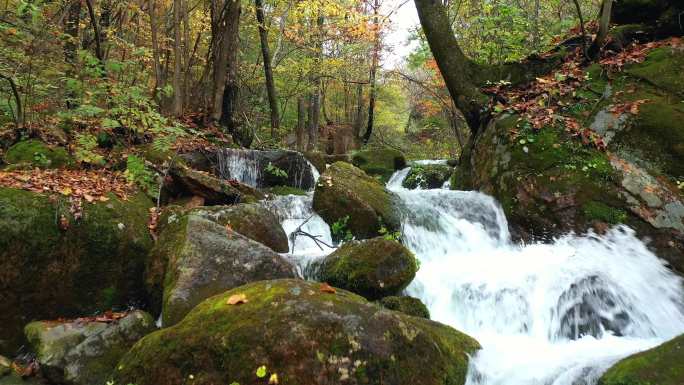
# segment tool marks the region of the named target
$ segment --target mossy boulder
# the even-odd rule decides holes
[[[274,375],[281,385],[364,384],[427,385],[464,384],[470,355],[479,349],[479,344],[468,336],[442,324],[385,309],[347,291],[337,290],[334,294],[320,290],[320,284],[298,280],[277,280],[252,283],[213,297],[200,304],[177,325],[151,334],[140,341],[121,359],[113,379],[117,384],[151,385],[156,384],[181,385],[193,377],[193,384],[199,385],[239,383],[244,384],[267,383]],[[227,302],[234,296],[244,296],[246,303],[231,305]]]
[[[313,209],[331,226],[337,222],[346,220],[348,230],[358,239],[365,239],[377,236],[383,227],[390,231],[396,231],[400,229],[400,220],[394,206],[398,200],[396,196],[387,190],[377,181],[349,163],[337,162],[330,166],[322,176],[316,186],[313,201]]]
[[[271,211],[259,204],[240,204],[232,206],[215,206],[198,208],[192,211],[192,214],[201,216],[241,234],[248,238],[260,243],[279,253],[285,253],[289,251],[289,247],[287,235],[281,225],[277,216]]]
[[[363,170],[366,174],[378,177],[383,183],[387,182],[395,171],[405,168],[407,164],[405,157],[400,151],[388,148],[377,148],[358,151],[352,154],[352,163],[357,167]]]
[[[377,299],[398,294],[409,285],[414,278],[417,271],[417,263],[414,255],[405,247],[397,241],[379,238],[360,241],[353,241],[345,243],[334,252],[313,266],[314,274],[318,280],[356,293],[370,299]]]
[[[622,360],[608,370],[599,380],[599,385],[679,385],[684,384],[684,342],[684,334],[655,348],[633,355]]]
[[[136,194],[125,201],[111,196],[108,202],[84,203],[82,217],[76,220],[71,213],[69,200],[15,189],[0,188],[0,326],[0,352],[13,353],[23,339],[22,327],[33,320],[70,317],[118,308],[125,308],[134,303],[145,304],[147,300],[144,285],[144,272],[148,253],[153,243],[147,226],[151,201],[143,194]],[[60,226],[60,222],[68,222],[68,226]]]
[[[120,359],[139,339],[156,330],[153,318],[147,313],[140,311],[133,311],[121,319],[110,322],[101,322],[85,320],[68,321],[41,321],[33,322],[26,326],[25,332],[38,361],[43,375],[53,383],[83,385],[104,384]]]
[[[185,214],[169,218],[170,223],[165,226],[152,253],[151,264],[164,267],[163,274],[157,269],[149,269],[148,281],[156,304],[160,294],[158,290],[163,287],[162,307],[163,325],[167,327],[177,323],[195,306],[207,298],[227,290],[250,282],[269,279],[290,278],[295,276],[293,266],[279,254],[268,247],[239,233],[232,228],[218,223],[220,219],[214,220],[206,209],[197,209]]]
[[[430,319],[430,314],[427,307],[420,299],[408,296],[390,296],[380,299],[379,304],[388,309],[401,312],[413,316]]]
[[[4,161],[9,165],[15,167],[19,167],[23,165],[30,167],[49,168],[59,168],[73,166],[74,162],[64,147],[51,147],[38,140],[32,139],[19,142],[9,148],[4,157]]]
[[[412,166],[410,171],[402,183],[402,186],[409,189],[437,189],[442,187],[446,181],[448,181],[453,172],[453,168],[447,165],[437,164],[430,164],[428,165],[416,165]]]
[[[664,46],[652,50],[648,54],[643,62],[628,66],[625,70],[627,74],[636,77],[674,94],[678,94],[684,97],[684,76],[681,75],[684,71],[684,53],[681,48],[677,48],[669,46]]]
[[[276,186],[267,189],[264,191],[271,194],[280,196],[295,195],[302,196],[307,195],[307,192],[301,189],[293,187],[285,186]]]

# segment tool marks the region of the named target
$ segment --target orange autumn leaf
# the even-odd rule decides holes
[[[236,294],[231,296],[230,296],[226,303],[229,305],[238,305],[243,304],[248,302],[247,298],[245,294]]]
[[[335,294],[336,293],[336,289],[328,284],[326,283],[322,283],[320,287],[320,291],[323,293]]]

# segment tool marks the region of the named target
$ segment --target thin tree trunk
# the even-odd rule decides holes
[[[23,107],[20,95],[16,83],[12,77],[0,74],[0,79],[5,79],[9,84],[12,91],[13,96],[15,100],[16,108],[17,110],[15,114],[15,123],[17,127],[17,131],[22,131],[24,127],[24,114]]]
[[[174,91],[173,108],[172,112],[177,117],[183,115],[183,100],[182,77],[182,52],[181,29],[181,25],[182,19],[181,15],[182,11],[182,0],[174,0],[173,5],[173,21],[174,43],[174,63],[173,86]]]
[[[588,56],[592,59],[596,59],[599,55],[602,48],[606,40],[609,30],[611,18],[613,0],[603,0],[601,10],[599,22],[599,29],[597,34],[591,46],[588,51]]]
[[[373,20],[374,32],[374,42],[372,60],[370,71],[370,92],[368,114],[368,120],[366,130],[363,137],[363,143],[367,144],[372,136],[374,120],[374,112],[376,101],[376,76],[379,63],[380,46],[379,15],[379,0],[374,0],[374,16]]]
[[[315,150],[317,143],[317,127],[314,123],[314,94],[310,93],[308,96],[307,121],[307,151],[311,151]]]
[[[580,23],[581,41],[583,54],[588,58],[588,54],[586,38],[586,34],[584,26],[583,13],[582,15],[581,7],[578,0],[573,0],[577,13]]]
[[[263,5],[263,0],[255,0],[255,8],[260,40],[262,54],[263,58],[266,87],[269,101],[271,125],[271,137],[274,138],[277,136],[277,130],[279,127],[279,110],[271,63],[271,58],[268,40],[268,32],[265,26],[265,19]]]
[[[95,54],[98,59],[104,68],[104,55],[101,42],[101,35],[99,23],[96,16],[92,0],[86,0],[86,5],[88,10],[91,26],[93,29],[96,48]]]
[[[155,79],[155,86],[154,95],[157,96],[157,90],[164,87],[164,81],[162,78],[162,72],[160,60],[160,55],[158,35],[158,29],[156,11],[156,0],[148,0],[148,9],[150,21],[151,40],[153,59],[153,68]]]
[[[65,21],[64,31],[68,38],[64,46],[64,51],[65,61],[68,66],[66,75],[69,79],[74,76],[74,68],[76,61],[76,56],[79,43],[79,30],[81,9],[82,9],[80,0],[68,0],[67,9],[67,17]],[[67,109],[72,109],[77,106],[75,93],[71,90],[67,90],[66,95],[66,105]]]
[[[355,144],[357,144],[360,137],[361,128],[363,121],[363,87],[360,83],[357,86],[357,106],[353,126],[353,133]]]
[[[297,97],[297,115],[296,140],[296,147],[298,151],[303,151],[305,146],[304,141],[305,132],[306,128],[306,105],[305,101],[303,97]]]
[[[534,21],[533,41],[534,49],[538,51],[540,44],[540,28],[539,24],[540,18],[540,0],[535,0]]]

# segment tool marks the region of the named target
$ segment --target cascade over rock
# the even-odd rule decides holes
[[[346,221],[346,228],[358,239],[365,239],[377,236],[383,225],[389,232],[399,230],[400,223],[395,206],[397,199],[395,195],[387,190],[373,178],[367,175],[361,170],[348,163],[336,162],[327,169],[320,179],[316,186],[313,202],[314,209],[330,226],[339,221]]]
[[[119,308],[125,308],[130,304],[145,304],[147,300],[144,288],[144,273],[147,255],[153,245],[147,226],[149,212],[152,202],[141,193],[124,201],[113,196],[107,202],[83,203],[83,217],[76,220],[70,212],[70,203],[64,198],[55,199],[45,195],[14,189],[0,188],[0,326],[0,353],[13,354],[23,339],[22,331],[25,324],[36,319],[51,319],[71,317]],[[61,215],[69,225],[60,227]]]
[[[258,280],[295,277],[294,270],[290,263],[272,249],[245,236],[229,226],[219,224],[220,216],[214,222],[212,214],[204,208],[199,208],[184,214],[169,216],[166,224],[152,253],[152,266],[148,271],[148,282],[156,305],[163,287],[162,309],[163,323],[165,327],[178,323],[193,307],[209,297],[238,286]]]
[[[380,238],[374,238],[369,240],[359,241],[351,241],[344,244],[331,254],[320,261],[314,263],[313,269],[318,280],[356,293],[372,300],[398,294],[409,285],[415,276],[417,269],[417,263],[413,254],[397,241]]]
[[[616,79],[608,79],[598,64],[589,68],[589,82],[581,92],[591,92],[605,95],[598,108],[581,101],[572,109],[595,113],[587,118],[595,132],[601,135],[608,148],[604,153],[568,135],[562,127],[545,127],[535,134],[517,115],[503,115],[491,123],[475,140],[470,159],[454,174],[452,189],[478,189],[497,198],[502,203],[515,237],[528,241],[548,240],[571,231],[583,233],[592,228],[602,231],[613,224],[624,223],[635,229],[640,237],[649,241],[649,245],[677,271],[684,274],[684,194],[676,183],[684,178],[684,126],[684,108],[681,101],[681,71],[684,65],[684,51],[666,46],[652,50],[643,63],[629,65]],[[611,106],[643,100],[636,115],[625,112],[611,113]],[[512,140],[512,132],[518,131],[518,137]],[[635,88],[638,92],[624,92]]]
[[[242,384],[265,383],[275,374],[279,384],[335,384],[464,385],[469,358],[480,346],[474,339],[445,325],[385,309],[347,291],[338,290],[334,293],[321,291],[321,284],[297,280],[278,280],[258,282],[239,287],[206,300],[194,309],[178,324],[151,334],[139,341],[123,358],[114,374],[116,384],[134,383],[138,385],[166,384],[171,385],[183,384],[192,375],[193,383],[198,385],[238,383]],[[229,305],[232,296],[244,296],[245,303]]]

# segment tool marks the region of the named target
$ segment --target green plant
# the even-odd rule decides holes
[[[35,152],[33,155],[34,162],[39,166],[42,167],[48,167],[51,163],[50,159],[43,153],[39,152]]]
[[[389,231],[385,225],[383,223],[380,228],[378,232],[380,236],[381,236],[386,240],[391,240],[399,242],[401,239],[402,234],[398,231]]]
[[[287,172],[284,170],[274,165],[270,162],[269,163],[265,168],[265,171],[271,175],[275,177],[282,178],[287,178],[288,176]]]
[[[345,242],[349,241],[353,239],[353,235],[348,228],[348,222],[350,218],[349,216],[344,216],[346,217],[341,218],[332,224],[331,229],[332,236],[334,241],[339,242]]]
[[[105,162],[103,156],[94,151],[98,146],[97,139],[95,136],[89,133],[78,133],[76,136],[76,141],[75,156],[78,161],[85,163],[96,165],[103,165]]]
[[[146,166],[143,159],[135,155],[129,155],[127,158],[127,167],[124,174],[129,183],[134,183],[144,192],[153,197],[158,196],[159,190],[158,175]]]

